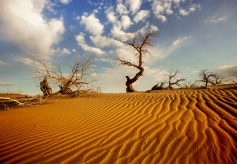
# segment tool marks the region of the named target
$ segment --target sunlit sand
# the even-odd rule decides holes
[[[92,164],[103,163],[110,164],[114,163],[123,164],[133,163],[134,164],[161,164],[174,163],[181,164],[186,163],[191,164],[195,163],[232,164],[237,163],[237,86],[210,87],[206,89],[184,89],[153,91],[150,93],[137,92],[133,93],[118,93],[114,94],[104,93],[87,93],[77,98],[71,98],[51,99],[41,105],[36,105],[32,107],[20,107],[5,111],[0,111],[0,163],[85,163]]]

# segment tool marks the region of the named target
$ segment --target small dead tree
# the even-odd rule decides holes
[[[201,80],[198,80],[205,83],[205,86],[206,88],[209,83],[212,84],[212,78],[216,77],[215,76],[215,74],[211,72],[207,72],[208,70],[208,69],[203,69],[205,70],[201,70],[199,74],[199,78],[200,76]]]
[[[73,93],[72,88],[75,87],[80,90],[83,86],[89,87],[92,85],[94,86],[96,81],[97,83],[98,81],[99,80],[92,76],[92,74],[96,72],[92,67],[92,65],[94,61],[94,59],[92,55],[83,57],[77,56],[74,60],[73,58],[74,63],[73,65],[69,63],[69,62],[68,58],[65,58],[65,60],[64,64],[66,64],[70,69],[71,70],[67,73],[63,73],[61,66],[61,62],[60,64],[56,59],[55,61],[48,64],[45,59],[40,60],[35,57],[32,55],[30,55],[30,58],[36,62],[40,67],[36,67],[33,70],[29,69],[31,72],[36,73],[36,77],[32,77],[29,79],[38,80],[45,79],[45,77],[55,84],[59,86],[60,88],[60,93],[65,94],[69,93]]]
[[[215,73],[212,80],[211,79],[211,84],[214,86],[218,85],[223,84],[225,77],[225,76]]]
[[[134,90],[132,84],[138,80],[140,76],[142,76],[144,72],[144,67],[142,66],[143,62],[143,56],[144,58],[146,54],[150,54],[151,55],[148,50],[148,48],[153,46],[152,42],[153,44],[154,40],[152,39],[158,35],[157,31],[154,30],[150,28],[149,29],[147,28],[144,33],[138,32],[134,33],[134,34],[128,41],[124,43],[127,48],[131,48],[136,51],[135,57],[137,58],[138,62],[138,64],[135,64],[129,61],[124,60],[118,57],[118,54],[116,60],[122,65],[131,66],[136,68],[140,71],[132,78],[131,78],[128,76],[126,76],[127,81],[126,81],[125,85],[127,86],[126,91],[129,92],[134,92]]]
[[[165,89],[164,85],[168,82],[161,82],[159,83],[158,83],[151,88],[151,90],[160,90]]]
[[[233,68],[232,70],[228,71],[229,75],[229,81],[228,79],[229,83],[233,84],[237,84],[237,69],[234,70]]]
[[[169,72],[168,77],[168,87],[166,88],[171,89],[173,88],[172,85],[176,85],[180,87],[181,87],[180,81],[181,82],[187,80],[184,78],[178,78],[177,76],[180,72],[180,71],[178,68],[173,74],[173,70],[171,69],[172,70],[167,72]]]
[[[192,81],[194,80],[186,80],[182,87],[183,88],[192,88],[199,87],[200,86],[198,81],[196,80]]]

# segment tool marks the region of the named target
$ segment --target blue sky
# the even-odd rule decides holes
[[[180,76],[185,77],[190,80],[194,80],[198,79],[198,71],[205,69],[213,71],[225,73],[227,69],[236,68],[237,54],[237,23],[236,19],[237,11],[237,0],[231,0],[119,0],[90,0],[92,1],[83,0],[0,0],[0,92],[6,92],[8,89],[13,92],[18,92],[20,88],[24,93],[33,94],[41,93],[40,89],[36,86],[34,81],[27,79],[34,76],[28,69],[33,69],[36,63],[29,58],[30,52],[39,58],[43,58],[49,61],[57,60],[63,61],[65,56],[74,57],[78,54],[88,54],[93,53],[95,56],[95,62],[94,66],[97,71],[96,76],[100,77],[100,85],[105,88],[101,92],[120,93],[124,93],[125,89],[126,75],[133,76],[139,71],[137,69],[123,66],[118,67],[114,61],[115,54],[136,63],[132,50],[124,49],[122,42],[126,41],[126,36],[131,33],[140,31],[149,25],[160,33],[154,42],[154,46],[148,50],[153,54],[153,58],[145,58],[144,63],[145,73],[134,85],[134,89],[139,91],[151,89],[156,83],[154,79],[159,80],[166,80],[167,70],[180,68],[182,72]],[[60,90],[57,86],[53,86],[54,91]],[[66,74],[68,69],[64,68]]]

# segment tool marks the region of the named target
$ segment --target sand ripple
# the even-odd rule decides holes
[[[51,100],[45,105],[23,108],[0,112],[0,163],[85,163],[89,164],[102,163],[108,164],[117,163],[125,164],[130,163],[158,164],[171,163],[230,163],[228,164],[237,163],[237,92],[236,88],[228,89],[208,88],[210,89],[189,89],[166,91],[160,91],[156,93],[103,94],[88,94],[79,98],[57,100]]]

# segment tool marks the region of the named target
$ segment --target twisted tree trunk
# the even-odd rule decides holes
[[[133,83],[138,80],[139,77],[143,75],[144,69],[144,68],[140,66],[141,67],[137,67],[140,71],[136,74],[134,78],[130,79],[129,76],[126,76],[127,80],[125,84],[127,86],[126,91],[129,92],[134,92],[135,90],[133,88],[132,83]]]
[[[41,83],[40,81],[40,88],[44,95],[44,97],[46,97],[50,94],[52,94],[52,90],[48,83],[47,79],[47,75]]]

